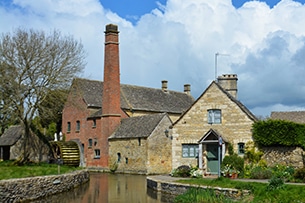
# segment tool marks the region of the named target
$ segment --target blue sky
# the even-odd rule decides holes
[[[0,0],[0,33],[11,32],[17,27],[30,28],[49,32],[55,29],[60,30],[62,34],[73,35],[75,39],[81,40],[87,53],[87,65],[80,77],[96,80],[103,80],[104,33],[105,25],[109,23],[117,24],[120,32],[120,55],[121,83],[157,88],[161,88],[161,80],[168,80],[168,88],[177,91],[183,91],[183,85],[187,83],[191,85],[191,94],[196,99],[215,78],[215,53],[221,53],[217,62],[217,75],[226,74],[238,74],[238,99],[257,116],[269,116],[272,111],[290,111],[305,110],[305,0],[257,1],[205,0],[72,0],[71,0]]]
[[[167,1],[165,0],[113,0],[100,0],[100,1],[104,7],[105,8],[111,10],[111,11],[116,13],[120,16],[129,20],[134,23],[136,23],[139,18],[143,15],[147,13],[149,13],[154,9],[160,4],[165,5]],[[232,0],[232,5],[237,8],[240,8],[245,2],[249,2],[246,0]],[[268,0],[266,1],[260,1],[262,2],[266,2],[267,5],[272,8],[273,7],[281,0]],[[298,0],[296,1],[304,4],[305,0]]]

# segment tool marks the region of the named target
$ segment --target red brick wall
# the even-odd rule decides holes
[[[102,118],[96,119],[96,126],[92,128],[93,120],[87,119],[91,112],[87,107],[80,95],[76,98],[72,98],[72,95],[68,100],[63,111],[63,120],[62,129],[66,136],[66,140],[79,139],[84,147],[84,151],[85,163],[87,167],[93,167],[108,168],[109,150],[108,138],[120,124],[121,117],[128,117],[120,108],[120,78],[119,55],[119,47],[117,25],[107,25],[105,33],[105,47],[104,70],[104,77],[102,105]],[[79,119],[80,123],[80,131],[76,132],[76,123]],[[67,122],[71,122],[71,131],[67,133]],[[95,157],[95,150],[100,150],[100,158]],[[92,147],[89,146],[89,139],[92,139]]]

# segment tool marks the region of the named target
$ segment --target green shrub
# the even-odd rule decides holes
[[[171,176],[176,177],[190,177],[191,175],[191,167],[186,165],[182,165],[180,166],[176,169],[172,170],[171,175]]]
[[[283,179],[279,177],[273,176],[269,181],[269,183],[267,187],[267,190],[272,191],[270,190],[275,190],[284,188],[284,181]]]
[[[291,181],[293,179],[293,175],[295,170],[292,166],[281,165],[277,165],[271,168],[273,173],[273,176],[281,178],[285,181]]]
[[[254,166],[250,172],[250,178],[253,179],[270,179],[272,176],[272,170],[268,168],[259,166],[256,166],[255,168]]]
[[[269,120],[262,121],[258,121],[253,124],[253,137],[256,143],[263,146],[299,146],[305,149],[305,124],[298,124],[293,122],[280,120],[273,120],[269,119]]]
[[[229,165],[229,166],[238,171],[239,171],[240,174],[243,174],[244,168],[244,160],[243,158],[238,156],[237,154],[232,154],[234,155],[226,156],[225,156],[221,164],[221,167],[222,169]]]
[[[304,167],[302,168],[296,169],[293,175],[293,176],[296,180],[300,180],[301,182],[305,182],[305,168]]]

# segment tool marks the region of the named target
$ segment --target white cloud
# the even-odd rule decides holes
[[[6,32],[20,26],[46,30],[59,29],[64,34],[72,34],[77,39],[81,39],[88,53],[88,64],[83,76],[88,78],[102,80],[104,39],[104,26],[109,23],[119,24],[120,35],[121,77],[122,83],[141,85],[151,87],[161,87],[161,80],[165,79],[169,81],[169,89],[183,90],[183,84],[188,83],[192,84],[192,93],[196,99],[214,78],[215,52],[230,54],[228,57],[222,56],[218,58],[218,74],[231,73],[238,73],[239,99],[255,113],[259,115],[269,115],[271,110],[285,110],[301,108],[305,108],[305,82],[304,78],[305,68],[305,6],[290,0],[283,0],[271,9],[265,3],[257,1],[248,2],[238,9],[233,7],[230,0],[168,0],[165,5],[157,4],[157,8],[140,17],[136,25],[132,25],[129,21],[108,10],[105,10],[98,0],[63,1],[57,0],[14,0],[13,5],[4,7],[0,5],[0,17],[10,24],[0,23],[0,32]]]

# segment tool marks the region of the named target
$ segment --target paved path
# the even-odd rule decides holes
[[[153,176],[149,176],[158,181],[163,182],[174,182],[178,180],[189,179],[191,178],[175,177],[173,177],[169,175],[155,175]],[[269,179],[241,179],[237,178],[239,179],[231,179],[235,181],[250,182],[268,183],[269,183]],[[305,186],[305,183],[290,183],[288,182],[284,184],[298,185]],[[209,179],[217,178],[219,176],[210,176],[206,178]]]

